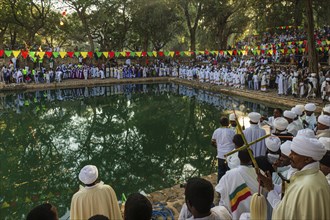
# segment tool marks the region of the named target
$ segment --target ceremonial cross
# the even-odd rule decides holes
[[[253,151],[250,148],[250,146],[270,136],[271,134],[266,135],[255,140],[249,143],[248,143],[242,130],[242,128],[238,120],[238,118],[236,114],[234,107],[233,109],[235,116],[235,118],[238,128],[239,131],[242,136],[242,137],[244,144],[243,146],[232,151],[224,155],[226,157],[235,153],[239,151],[241,151],[247,149],[248,152],[254,166],[257,173],[259,173],[259,167],[253,155]]]

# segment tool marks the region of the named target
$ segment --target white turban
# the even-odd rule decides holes
[[[287,156],[289,156],[291,152],[291,147],[292,141],[289,141],[289,140],[285,142],[280,146],[281,152],[282,153]]]
[[[303,110],[301,110],[301,109],[297,107],[293,107],[291,110],[292,112],[299,116],[303,114]]]
[[[291,146],[291,150],[298,154],[303,156],[310,157],[314,160],[317,161],[321,160],[324,155],[325,155],[326,151],[324,147],[321,142],[317,139],[313,138],[309,138],[301,136],[296,136],[298,137],[294,137]]]
[[[326,115],[320,115],[318,118],[318,123],[320,123],[324,125],[329,127],[330,125],[330,116]]]
[[[81,170],[79,174],[79,180],[85,184],[91,184],[95,182],[97,180],[98,176],[98,170],[96,166],[92,165],[85,165]]]
[[[302,112],[304,112],[305,108],[304,105],[298,104],[300,105],[296,105],[295,108],[297,108]]]
[[[319,140],[323,145],[327,151],[330,151],[330,137],[320,137]]]
[[[314,112],[316,109],[316,105],[313,103],[309,103],[307,104],[306,104],[304,108],[305,108],[306,111]]]
[[[302,129],[298,131],[296,136],[302,136],[310,138],[316,138],[316,136],[313,130],[308,128],[304,129]]]
[[[235,121],[236,118],[234,113],[231,113],[229,116],[229,120],[231,121]]]
[[[287,118],[292,119],[296,118],[296,114],[294,112],[290,111],[286,111],[288,110],[284,111],[283,116]]]
[[[258,113],[256,112],[252,112],[248,114],[248,118],[249,117],[251,122],[258,123],[261,117],[262,116]]]
[[[277,152],[279,149],[281,144],[281,140],[276,136],[271,136],[267,138],[266,137],[265,142],[266,146],[270,151]]]
[[[323,108],[323,112],[329,113],[330,115],[330,105],[328,105]]]
[[[282,131],[286,129],[288,125],[288,121],[285,118],[281,117],[277,117],[276,119],[275,117],[273,124],[275,128],[276,129]]]

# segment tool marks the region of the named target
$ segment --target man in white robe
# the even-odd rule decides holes
[[[252,112],[248,114],[248,116],[250,119],[250,127],[243,131],[244,134],[248,143],[249,143],[258,139],[266,135],[266,131],[264,129],[260,128],[259,123],[261,116],[259,113],[255,112]],[[252,150],[255,158],[256,157],[260,156],[264,156],[266,155],[266,151],[267,149],[265,144],[265,140],[263,140],[251,145],[250,149],[251,148]]]
[[[316,135],[317,133],[317,138],[326,137],[330,137],[330,116],[328,115],[320,115],[318,118],[317,130]]]
[[[309,103],[304,106],[304,107],[306,115],[304,120],[303,121],[305,128],[309,128],[313,130],[314,130],[315,127],[317,123],[315,114],[314,113],[315,109],[316,111],[316,105],[313,103]]]
[[[115,193],[111,186],[110,186],[98,181],[98,170],[96,166],[91,165],[87,165],[83,167],[79,174],[79,180],[85,184],[85,187],[81,187],[78,192],[75,193],[72,198],[70,212],[70,219],[74,220],[87,219],[95,215],[103,215],[111,219],[117,220],[121,220],[122,216],[119,207],[117,198]]]
[[[294,120],[297,116],[294,112],[286,110],[287,111],[284,111],[283,115],[284,117],[288,122],[289,123],[287,127],[287,131],[293,135],[294,136],[296,136],[298,131],[301,129],[296,125],[298,124],[294,123]]]
[[[229,170],[221,179],[215,188],[216,191],[220,193],[220,199],[219,206],[223,205],[229,210],[232,215],[233,219],[239,219],[242,213],[246,212],[250,212],[250,205],[251,197],[254,193],[258,192],[258,186],[257,175],[254,168],[252,167],[252,163],[247,150],[243,150],[238,152],[238,156],[241,164],[236,168]]]
[[[298,170],[290,177],[290,183],[285,192],[284,197],[280,200],[280,190],[266,177],[260,174],[258,175],[262,183],[269,191],[267,199],[273,208],[273,212],[272,219],[325,219],[323,220],[330,219],[330,211],[329,207],[330,201],[330,188],[324,174],[319,170],[320,168],[319,160],[325,155],[326,151],[321,142],[314,138],[309,138],[299,135],[294,138],[291,144],[291,155],[290,153],[291,166]]]

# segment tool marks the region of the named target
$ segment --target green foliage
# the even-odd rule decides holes
[[[267,0],[263,1],[251,0],[242,1],[238,0],[133,0],[68,0],[60,2],[53,0],[0,0],[0,48],[19,49],[32,49],[41,45],[52,47],[60,46],[63,50],[76,48],[84,50],[96,50],[105,51],[114,50],[118,51],[125,50],[144,51],[159,50],[186,50],[223,49],[227,47],[229,39],[239,38],[248,28],[250,34],[255,32],[260,33],[270,30],[274,27],[292,25],[305,26],[306,21],[305,10],[306,6],[304,0]],[[313,1],[315,27],[319,27],[330,23],[330,19],[328,15],[330,8],[328,0]],[[68,9],[67,15],[62,17],[61,13],[64,9]]]

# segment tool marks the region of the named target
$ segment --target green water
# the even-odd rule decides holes
[[[0,170],[1,174],[0,219],[23,219],[31,208],[46,201],[53,203],[58,208],[59,216],[63,216],[69,208],[72,195],[79,189],[78,172],[86,163],[98,166],[100,179],[114,188],[119,200],[122,193],[128,194],[142,190],[147,193],[181,183],[191,176],[206,175],[217,171],[213,163],[217,151],[210,146],[211,135],[218,125],[218,119],[235,105],[238,109],[244,106],[246,110],[252,110],[267,114],[271,113],[273,108],[223,95],[214,95],[207,92],[173,84],[152,84],[146,85],[139,84],[135,85],[118,85],[103,87],[40,91],[27,93],[3,94],[0,98]]]

